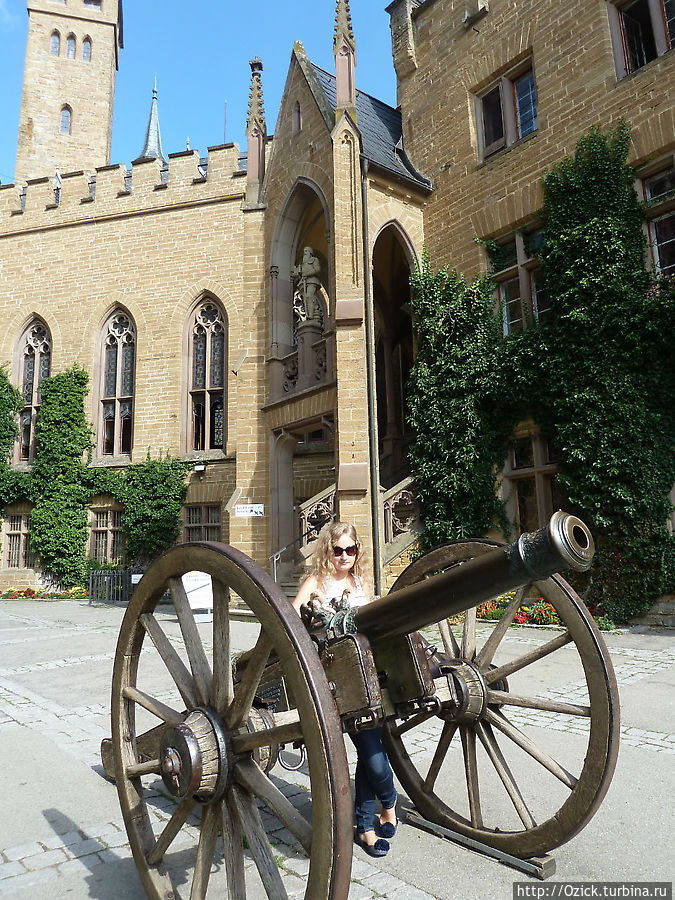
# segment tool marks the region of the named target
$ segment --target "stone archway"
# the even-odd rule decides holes
[[[407,448],[412,437],[406,423],[405,390],[413,360],[413,336],[409,281],[412,263],[408,247],[397,225],[392,222],[382,230],[375,241],[372,260],[374,305],[375,309],[377,410],[379,445],[380,482],[384,488],[390,488],[408,475]]]

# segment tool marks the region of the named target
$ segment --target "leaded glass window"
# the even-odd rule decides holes
[[[45,323],[36,320],[30,324],[23,337],[22,367],[20,389],[24,405],[19,417],[19,425],[20,429],[18,457],[19,461],[32,461],[35,453],[35,430],[41,398],[41,386],[43,379],[49,376],[51,363],[51,337]]]
[[[187,506],[184,510],[184,527],[183,538],[184,542],[207,541],[221,541],[221,505],[205,505],[203,506]]]
[[[118,310],[110,318],[104,329],[101,417],[101,451],[103,455],[131,454],[133,441],[133,424],[135,372],[135,352],[136,332],[134,324],[128,314]]]
[[[5,565],[9,568],[33,568],[35,560],[30,541],[30,512],[22,512],[18,513],[9,513],[6,517],[6,550]]]
[[[100,563],[123,564],[125,552],[125,537],[122,528],[122,509],[107,508],[105,509],[91,509],[91,533],[90,554],[93,559]]]
[[[226,342],[226,327],[224,317],[218,305],[212,299],[206,299],[196,310],[191,329],[190,405],[191,429],[191,450],[225,449],[225,392],[227,347]]]

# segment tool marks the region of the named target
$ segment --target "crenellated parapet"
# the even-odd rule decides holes
[[[138,158],[130,167],[120,164],[99,167],[90,171],[77,171],[30,180],[21,185],[0,185],[0,232],[7,234],[29,228],[56,227],[94,218],[135,215],[170,208],[242,199],[245,192],[246,170],[241,165],[241,154],[237,144],[229,143],[208,148],[208,154],[205,158],[195,149],[169,155],[167,164],[160,159]]]

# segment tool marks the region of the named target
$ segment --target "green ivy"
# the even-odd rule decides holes
[[[499,317],[486,285],[481,315],[471,325],[478,333],[467,334],[465,320],[445,298],[462,279],[442,273],[432,277],[426,260],[413,280],[421,347],[411,383],[411,408],[418,437],[411,456],[413,473],[426,486],[431,465],[443,487],[464,481],[466,494],[484,497],[495,485],[495,469],[501,468],[508,444],[506,437],[523,418],[532,417],[551,439],[562,469],[558,479],[575,511],[589,523],[598,549],[590,578],[582,584],[587,602],[618,622],[643,613],[659,596],[675,587],[675,540],[665,527],[672,508],[667,496],[675,481],[675,365],[672,336],[675,331],[675,294],[670,284],[656,281],[645,268],[644,210],[634,193],[634,170],[626,163],[631,132],[623,122],[607,135],[596,128],[579,140],[574,156],[564,160],[545,177],[543,217],[546,241],[540,258],[553,309],[547,323],[497,341],[485,338],[499,329]],[[431,542],[469,532],[483,533],[500,518],[489,503],[481,520],[454,487],[444,501],[440,490],[430,504],[430,490],[420,491]],[[429,342],[427,331],[442,331]],[[431,458],[435,440],[437,462]],[[452,472],[442,477],[444,465]]]
[[[126,560],[128,565],[144,565],[175,542],[180,530],[180,513],[186,490],[185,477],[189,465],[168,457],[152,459],[117,470],[91,466],[92,431],[86,420],[84,406],[88,383],[87,372],[77,367],[46,379],[41,384],[41,403],[36,432],[36,457],[30,472],[17,472],[6,463],[16,436],[16,415],[22,405],[20,395],[11,385],[5,371],[0,371],[0,480],[0,508],[21,499],[33,503],[31,518],[31,542],[43,570],[56,582],[65,587],[85,583],[90,565],[87,556],[88,519],[87,508],[93,496],[107,493],[124,506],[122,522],[126,538]]]

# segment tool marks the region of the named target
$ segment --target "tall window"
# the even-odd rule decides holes
[[[75,36],[71,34],[67,39],[66,51],[66,55],[68,59],[75,59],[76,53],[76,40]]]
[[[58,57],[60,53],[60,34],[56,31],[51,34],[50,49],[50,55]]]
[[[60,134],[70,134],[72,126],[72,111],[68,106],[64,106],[61,111],[60,124]]]
[[[502,76],[476,97],[476,114],[479,138],[479,157],[484,158],[499,150],[516,142],[537,130],[538,126],[536,89],[533,69],[531,60]]]
[[[533,531],[545,525],[554,511],[561,508],[569,510],[569,503],[557,484],[556,475],[560,469],[552,454],[549,439],[537,431],[536,426],[531,426],[518,432],[511,445],[503,473],[507,494],[505,498],[507,510],[519,533]]]
[[[30,513],[27,509],[25,504],[15,504],[7,508],[5,519],[6,549],[4,562],[7,568],[32,568],[35,562],[30,543]]]
[[[122,526],[122,508],[99,508],[93,507],[91,511],[91,535],[90,556],[100,563],[113,563],[120,564],[124,562],[125,541]]]
[[[22,339],[21,384],[21,393],[24,404],[20,414],[19,452],[18,456],[20,461],[32,461],[35,454],[35,430],[41,398],[41,386],[43,379],[49,376],[51,364],[51,337],[45,324],[40,321],[34,321],[29,326]]]
[[[654,266],[659,276],[666,278],[675,276],[675,167],[670,159],[668,166],[643,180],[644,197],[646,202],[650,245],[652,252]]]
[[[225,444],[225,381],[226,335],[224,318],[214,300],[207,299],[199,306],[194,317],[191,335],[190,407],[192,424],[192,450],[223,449]]]
[[[92,46],[91,40],[88,37],[84,39],[82,47],[82,59],[86,62],[91,62]]]
[[[502,314],[504,334],[518,333],[524,331],[529,321],[536,320],[542,323],[548,320],[550,313],[549,295],[541,272],[538,268],[537,254],[543,243],[543,233],[539,230],[518,232],[502,242],[491,256],[492,276],[497,283],[498,300]]]
[[[665,53],[675,45],[675,0],[623,0],[623,2],[612,2],[608,8],[616,69],[619,78],[638,70]]]
[[[191,505],[184,507],[184,529],[183,538],[184,542],[205,541],[221,541],[221,505]]]
[[[101,419],[101,451],[103,455],[110,456],[131,453],[133,440],[133,403],[134,395],[136,330],[131,318],[124,312],[118,311],[112,315],[104,329],[103,380]]]

